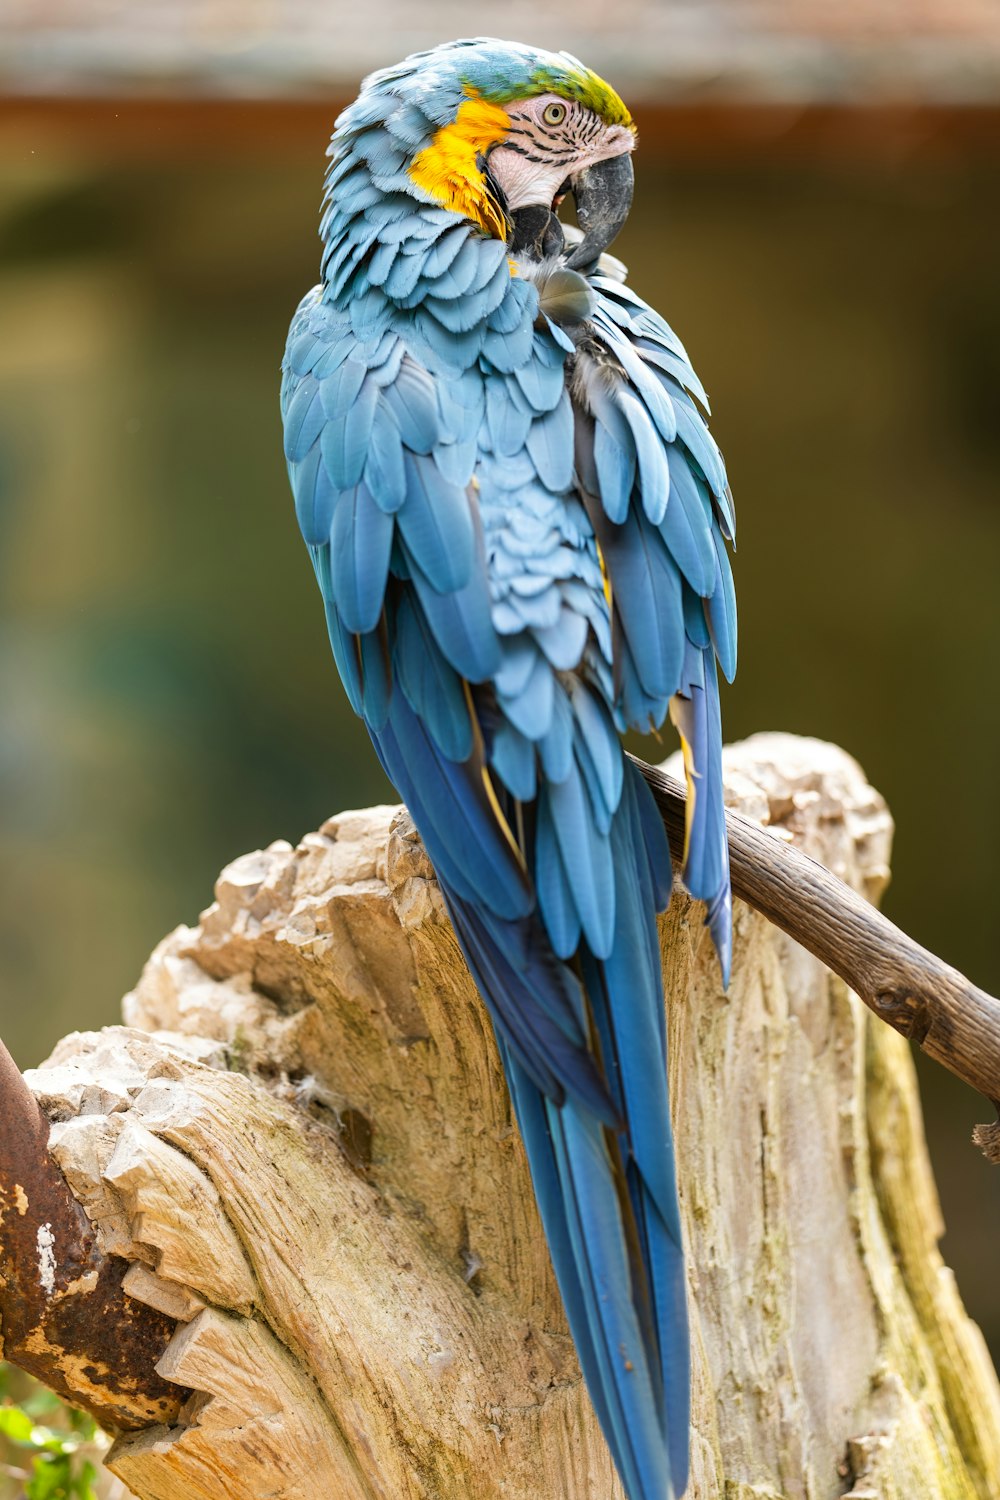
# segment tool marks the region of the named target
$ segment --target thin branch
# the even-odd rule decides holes
[[[183,1392],[157,1375],[153,1369],[175,1328],[174,1321],[129,1297],[121,1287],[128,1262],[104,1255],[97,1246],[94,1230],[48,1150],[49,1125],[4,1044],[0,1043],[0,1353],[112,1430],[138,1430],[153,1423],[175,1421]]]
[[[1000,1001],[974,986],[959,972],[917,944],[862,897],[815,860],[738,813],[727,812],[733,892],[812,953],[849,985],[875,1014],[988,1099],[1000,1112]],[[675,857],[679,858],[684,842],[685,790],[677,780],[636,758],[637,764],[655,796]],[[975,1127],[974,1138],[990,1161],[1000,1165],[1000,1121]]]

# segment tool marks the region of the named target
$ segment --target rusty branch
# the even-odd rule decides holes
[[[1000,1001],[971,984],[962,974],[920,946],[869,903],[819,863],[741,815],[729,811],[727,818],[733,891],[839,975],[879,1017],[984,1096],[1000,1111]],[[659,806],[675,858],[680,858],[684,837],[685,789],[662,771],[635,759]],[[1000,1121],[976,1127],[974,1139],[991,1161],[1000,1164]]]
[[[127,1296],[121,1285],[128,1263],[102,1254],[87,1216],[72,1195],[48,1148],[49,1125],[6,1048],[0,1043],[0,1350],[6,1359],[30,1373],[113,1432],[175,1421],[184,1393],[155,1374],[154,1367],[175,1328],[173,1321]]]

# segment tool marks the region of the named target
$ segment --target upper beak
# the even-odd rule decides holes
[[[633,196],[634,174],[630,153],[626,152],[585,167],[572,181],[579,226],[584,237],[567,258],[565,264],[572,269],[585,270],[592,266],[615,238],[628,216]]]

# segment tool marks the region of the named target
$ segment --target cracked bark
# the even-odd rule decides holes
[[[176,1325],[159,1312],[129,1297],[122,1286],[128,1263],[105,1256],[97,1246],[93,1228],[48,1152],[49,1125],[5,1048],[0,1044],[0,1299],[0,1354],[46,1383],[108,1427],[124,1430],[175,1420],[183,1394],[154,1370]]]
[[[404,811],[378,808],[335,817],[295,848],[282,842],[230,865],[197,929],[180,928],[159,946],[125,1005],[126,1026],[67,1038],[27,1081],[52,1124],[50,1150],[86,1216],[97,1252],[125,1271],[124,1294],[178,1326],[155,1370],[179,1398],[177,1414],[119,1435],[108,1463],[141,1499],[288,1497],[621,1500],[565,1329],[489,1027],[461,960],[428,864]],[[907,1043],[868,1014],[842,981],[751,909],[736,903],[734,981],[723,995],[700,910],[677,891],[662,927],[671,1052],[670,1073],[689,1268],[694,1400],[691,1500],[903,1500],[988,1500],[1000,1491],[1000,1393],[984,1346],[936,1249],[941,1227]],[[855,764],[833,746],[761,735],[726,752],[729,805],[821,861],[869,901],[887,881],[891,819]]]

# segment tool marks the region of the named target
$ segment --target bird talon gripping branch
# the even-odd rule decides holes
[[[371,76],[335,125],[322,226],[321,284],[304,298],[290,326],[282,388],[285,447],[298,518],[316,572],[338,669],[386,771],[405,798],[432,860],[460,943],[494,1024],[564,1304],[590,1394],[630,1500],[679,1497],[687,1486],[689,1385],[684,1276],[666,1085],[666,1041],[656,915],[670,897],[672,865],[661,819],[641,775],[619,745],[625,727],[655,731],[669,714],[681,735],[689,784],[682,878],[706,906],[724,980],[730,966],[731,922],[717,671],[736,671],[736,615],[728,552],[735,522],[723,461],[700,412],[705,396],[680,342],[604,253],[630,212],[635,126],[614,89],[570,56],[484,39],[439,47]],[[574,196],[581,232],[564,234],[556,214],[565,197]]]

